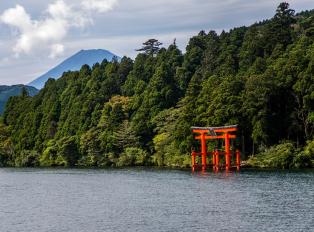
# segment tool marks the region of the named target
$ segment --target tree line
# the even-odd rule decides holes
[[[26,86],[21,84],[19,85],[11,85],[13,86],[0,85],[0,118],[5,109],[6,102],[10,96],[15,96],[20,94],[23,87],[25,87],[29,93],[30,96],[32,96],[38,93],[40,91],[36,89],[37,88],[30,86]]]
[[[174,42],[167,48],[158,48],[162,44],[155,39],[147,40],[134,61],[126,56],[119,62],[114,57],[111,61],[105,60],[92,66],[84,65],[80,71],[66,72],[57,80],[49,79],[37,95],[30,97],[24,88],[20,96],[9,97],[0,124],[0,165],[5,166],[51,166],[96,165],[100,166],[149,165],[175,165],[188,167],[191,163],[190,150],[200,150],[200,142],[195,140],[190,126],[218,126],[238,124],[239,129],[231,143],[233,149],[240,149],[243,160],[253,155],[251,164],[257,166],[296,167],[314,167],[314,153],[311,149],[314,131],[314,81],[314,16],[310,15],[305,19],[303,14],[302,19],[295,17],[295,11],[289,8],[289,4],[284,2],[279,5],[273,18],[247,27],[234,28],[228,32],[222,31],[219,36],[213,29],[207,33],[203,30],[190,39],[184,55]],[[224,149],[224,144],[216,140],[207,142],[207,149]]]

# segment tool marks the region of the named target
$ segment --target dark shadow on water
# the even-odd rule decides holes
[[[184,168],[152,166],[140,166],[118,167],[106,167],[90,166],[86,167],[82,166],[68,167],[56,166],[54,167],[0,167],[0,172],[13,173],[17,172],[20,173],[33,173],[37,172],[44,173],[56,173],[63,174],[61,173],[74,174],[82,174],[102,172],[178,172],[191,175],[194,177],[205,178],[209,176],[224,176],[224,178],[229,178],[235,175],[248,174],[257,174],[261,175],[266,174],[290,174],[313,173],[314,176],[314,169],[281,169],[269,168],[265,169],[255,168],[244,168],[240,170],[234,169],[228,170],[224,169],[218,170],[213,170],[209,168],[206,170],[199,170],[193,171],[189,168]]]

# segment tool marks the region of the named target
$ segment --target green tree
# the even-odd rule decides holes
[[[295,18],[293,18],[295,11],[291,9],[289,9],[289,4],[285,2],[281,2],[277,8],[276,13],[272,19],[270,24],[266,25],[265,27],[265,31],[263,37],[266,53],[270,54],[276,46],[278,44],[282,44],[285,48],[290,44],[292,43],[293,35],[293,29],[291,25],[296,23],[297,22]]]
[[[118,130],[113,133],[114,134],[113,138],[115,141],[114,145],[121,151],[123,151],[127,148],[132,147],[136,147],[137,144],[139,140],[139,136],[137,136],[130,123],[128,122],[130,121],[125,120],[121,125],[121,126]]]
[[[195,110],[197,106],[196,104],[197,98],[202,88],[202,83],[200,79],[197,75],[194,75],[191,80],[187,89],[185,97],[183,101],[183,108],[174,131],[173,135],[175,142],[175,147],[181,149],[179,150],[187,152],[196,147],[196,143],[191,130],[191,126],[200,126],[200,123],[195,120],[197,114]]]
[[[21,97],[24,98],[29,96],[29,92],[28,91],[24,86],[21,90]]]
[[[177,72],[178,85],[181,90],[182,95],[181,95],[183,98],[185,91],[186,91],[189,84],[193,75],[194,75],[195,71],[201,64],[203,51],[205,50],[206,46],[206,35],[204,31],[202,31],[196,36],[191,38],[186,48],[186,52],[184,55],[184,60],[181,68],[178,69]]]
[[[173,155],[180,156],[182,155],[181,151],[174,146],[174,142],[173,133],[178,122],[179,117],[183,109],[183,101],[181,101],[175,106],[177,107],[172,107],[164,110],[157,114],[152,120],[155,125],[154,131],[158,133],[153,139],[156,152],[154,155],[154,159],[157,164],[161,165],[165,164],[170,165],[175,162],[172,162]]]
[[[160,67],[156,69],[156,72],[150,81],[146,89],[143,93],[143,101],[136,114],[132,122],[134,126],[136,133],[140,135],[147,134],[147,135],[151,134],[152,125],[150,120],[157,115],[160,111],[168,108],[176,104],[178,96],[174,83],[174,79],[171,71],[169,67],[166,63],[162,63]]]
[[[152,57],[157,54],[158,54],[159,50],[160,50],[159,46],[163,44],[162,43],[155,39],[150,39],[148,40],[142,44],[146,46],[144,46],[140,49],[136,49],[135,51],[144,51],[144,53]]]
[[[133,96],[134,94],[134,89],[140,81],[147,83],[149,82],[149,78],[148,80],[144,67],[147,56],[146,54],[141,54],[141,53],[137,55],[137,56],[134,63],[133,70],[129,72],[129,75],[128,75],[124,84],[122,87],[123,93],[126,96]]]
[[[84,153],[82,158],[81,159],[81,163],[84,159],[84,163],[88,165],[95,165],[100,164],[103,152],[100,147],[100,131],[95,128],[92,128],[83,135],[82,136],[80,140],[80,148],[83,153]]]
[[[71,166],[73,166],[76,162],[78,158],[79,154],[76,143],[75,142],[75,136],[67,136],[69,137],[65,137],[57,141],[58,150],[57,155],[58,158],[57,159],[58,165]]]

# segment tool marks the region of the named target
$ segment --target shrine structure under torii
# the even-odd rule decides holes
[[[213,127],[191,127],[194,133],[200,133],[200,136],[196,136],[195,139],[201,139],[202,149],[202,153],[197,153],[193,150],[191,154],[192,156],[192,167],[193,171],[198,167],[202,167],[202,170],[206,170],[208,166],[212,166],[214,170],[219,170],[219,168],[224,167],[229,170],[232,166],[236,166],[239,171],[240,167],[240,153],[238,149],[236,152],[230,152],[230,143],[229,139],[237,136],[229,133],[238,130],[238,125],[229,125],[231,126]],[[219,152],[219,150],[214,150],[211,152],[206,152],[206,139],[225,139],[225,152]],[[213,155],[213,164],[207,164],[206,159],[206,155]],[[231,164],[230,154],[236,154],[237,164]],[[219,164],[219,155],[225,155],[226,164]],[[195,160],[195,156],[202,156],[202,164],[196,164]],[[219,132],[224,134],[220,135],[217,135]],[[209,132],[211,136],[205,135]]]

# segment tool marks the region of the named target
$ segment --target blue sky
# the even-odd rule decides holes
[[[176,37],[177,46],[184,52],[189,39],[201,30],[209,31],[214,30],[219,34],[224,28],[227,32],[232,28],[242,26],[248,26],[257,21],[270,18],[275,14],[276,8],[282,1],[264,0],[161,0],[155,1],[139,0],[17,0],[1,0],[0,7],[0,85],[27,84],[82,49],[105,49],[121,57],[125,55],[135,59],[137,52],[133,50],[141,47],[143,42],[151,38],[157,39],[167,48]],[[314,8],[314,0],[289,0],[290,8],[297,12]]]

